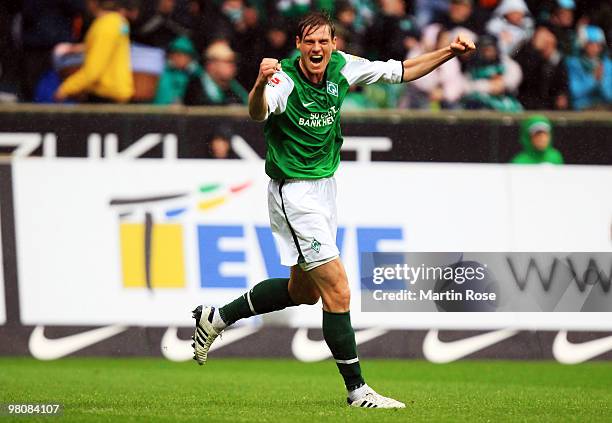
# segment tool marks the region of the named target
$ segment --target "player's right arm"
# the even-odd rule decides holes
[[[269,81],[275,73],[282,69],[278,60],[270,58],[264,58],[260,64],[259,73],[256,81],[252,89],[249,94],[249,100],[248,104],[250,118],[256,121],[261,121],[265,120],[268,114],[268,105],[265,93],[266,87]]]

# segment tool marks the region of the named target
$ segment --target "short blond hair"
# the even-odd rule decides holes
[[[210,44],[204,53],[204,57],[206,61],[219,60],[230,60],[232,61],[236,59],[236,54],[231,48],[227,42],[222,40],[218,40]]]

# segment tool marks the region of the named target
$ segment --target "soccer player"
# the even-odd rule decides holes
[[[268,188],[268,203],[271,228],[279,246],[282,265],[291,266],[290,279],[269,279],[259,283],[242,296],[220,308],[198,306],[193,312],[196,323],[194,337],[194,359],[200,364],[205,363],[211,345],[221,331],[240,319],[303,304],[315,304],[322,298],[324,338],[333,355],[348,392],[347,402],[350,406],[373,408],[403,408],[406,404],[378,394],[366,384],[362,375],[349,313],[350,295],[348,280],[336,244],[336,183],[333,176],[339,164],[342,139],[340,128],[340,111],[343,100],[352,84],[369,84],[377,82],[400,83],[421,77],[452,58],[475,49],[473,42],[459,35],[448,47],[401,62],[394,60],[372,62],[335,50],[334,25],[325,13],[313,12],[304,17],[299,25],[295,43],[301,54],[296,60],[264,58],[261,63],[258,77],[249,95],[249,115],[256,121],[266,121],[264,132],[267,145],[265,172],[271,179]]]

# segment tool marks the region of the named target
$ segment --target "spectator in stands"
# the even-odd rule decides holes
[[[231,144],[231,139],[233,136],[233,130],[228,126],[223,125],[216,128],[208,144],[208,153],[205,158],[220,159],[234,159],[238,158],[232,149]]]
[[[352,54],[355,54],[350,51],[347,48],[350,38],[349,32],[340,24],[335,24],[336,48],[338,50]]]
[[[452,0],[449,5],[447,15],[440,16],[423,29],[420,44],[423,51],[432,51],[436,48],[441,33],[446,32],[450,33],[451,37],[456,36],[460,34],[472,39],[477,40],[480,29],[485,25],[475,18],[472,0]],[[465,55],[458,58],[463,67],[463,63],[472,55]]]
[[[520,48],[524,44],[530,39],[533,33],[533,21],[529,15],[529,11],[524,0],[503,0],[501,4],[496,8],[493,18],[486,24],[486,31],[498,37],[500,52],[505,55],[514,56]]]
[[[12,23],[15,15],[18,11],[20,5],[7,2],[0,2],[0,103],[7,102],[16,102],[18,98],[19,86],[19,72],[20,52],[16,47],[12,32]]]
[[[493,14],[495,10],[503,0],[477,0],[477,9],[479,13],[479,17],[485,24],[489,21]],[[484,24],[483,27],[484,30]]]
[[[195,45],[196,50],[200,52],[205,50],[213,41],[220,39],[231,40],[233,36],[231,25],[222,14],[217,4],[208,0],[198,0],[192,2],[191,20],[194,22],[192,39]]]
[[[473,0],[450,0],[447,14],[439,16],[432,23],[440,24],[446,30],[450,31],[458,28],[461,32],[468,30],[473,34],[478,34],[482,32],[484,24],[475,14]]]
[[[407,14],[405,1],[401,0],[381,0],[381,14],[376,17],[373,24],[369,29],[366,35],[366,39],[370,50],[368,55],[373,59],[385,59],[390,58],[400,60],[404,60],[410,50],[417,44],[420,37],[420,32],[413,17]]]
[[[459,107],[458,103],[465,89],[465,82],[463,77],[459,60],[454,58],[425,76],[418,79],[407,84],[405,92],[400,102],[400,107],[405,108],[412,108],[436,110],[441,108],[450,109]],[[448,31],[440,31],[438,35],[437,45],[432,47],[431,51],[441,48],[450,44],[453,39]],[[413,52],[416,57],[428,51],[424,50],[418,50]]]
[[[448,0],[416,0],[415,9],[415,17],[418,27],[423,28],[434,21],[439,16],[448,15],[449,4]]]
[[[314,7],[328,6],[321,9],[329,10],[334,7],[328,7],[333,5],[333,1],[325,1],[321,4],[316,0],[281,0],[279,1],[269,1],[268,3],[270,7],[268,11],[269,16],[280,16],[286,19],[290,22],[295,23],[299,20],[299,18],[308,12]]]
[[[560,164],[564,163],[563,157],[559,151],[552,146],[552,128],[550,120],[542,115],[533,115],[523,121],[521,124],[519,139],[522,149],[511,161],[511,163],[518,164],[539,164],[543,163]]]
[[[242,0],[224,0],[221,4],[221,20],[225,20],[225,26],[229,29],[231,36],[226,38],[230,45],[236,52],[240,60],[238,71],[236,78],[242,86],[250,86],[254,83],[259,70],[259,62],[262,57],[268,57],[263,55],[264,44],[265,42],[264,33],[265,29],[260,26],[259,17],[257,9],[252,7]]]
[[[581,49],[580,55],[568,57],[566,60],[572,107],[577,110],[608,108],[612,105],[612,62],[605,49],[606,41],[602,28],[591,25],[580,27],[578,34],[578,38]]]
[[[606,40],[612,40],[612,1],[602,1],[576,0],[575,25],[576,30],[585,25],[594,25],[603,29]],[[572,53],[575,54],[579,54],[580,47],[578,38],[578,34],[576,31],[576,44],[574,45],[575,49]]]
[[[576,33],[574,27],[574,18],[575,4],[574,0],[556,0],[549,22],[550,29],[556,37],[561,54],[565,56],[575,54],[577,51],[577,46]]]
[[[191,18],[186,7],[178,7],[183,4],[175,0],[156,0],[143,2],[140,11],[140,19],[134,26],[133,37],[135,41],[151,46],[166,49],[169,44],[178,37],[190,35]]]
[[[532,40],[520,49],[515,59],[522,69],[523,79],[519,87],[518,97],[523,106],[527,109],[558,109],[563,110],[569,108],[569,98],[567,72],[561,54],[557,49],[557,41],[554,34],[544,26],[540,26],[536,30]]]
[[[259,62],[262,57],[275,57],[273,56],[264,56],[265,32],[268,27],[261,26],[259,10],[265,10],[265,1],[256,2],[241,0],[222,0],[218,1],[200,0],[191,0],[191,16],[194,23],[192,39],[198,51],[203,51],[216,40],[225,40],[240,57],[236,79],[244,86],[250,86],[254,83],[259,67]]]
[[[270,18],[265,29],[265,36],[263,53],[262,57],[275,58],[286,58],[295,47],[295,41],[290,35],[287,24],[281,17]]]
[[[21,23],[22,50],[23,63],[21,67],[21,73],[22,96],[24,101],[33,101],[36,86],[43,74],[52,68],[51,54],[55,45],[64,42],[77,42],[80,34],[75,33],[75,21],[85,14],[86,10],[85,0],[22,0]]]
[[[339,50],[345,51],[354,55],[360,56],[364,56],[363,37],[356,27],[356,19],[357,15],[355,9],[352,4],[347,1],[343,1],[338,3],[336,7],[336,29],[341,28],[340,32],[343,32],[343,38],[344,44],[343,48],[338,47]],[[265,56],[268,57],[275,57],[273,56]]]
[[[189,82],[192,78],[199,79],[202,74],[202,69],[197,60],[197,53],[191,41],[186,37],[179,37],[171,43],[168,49],[167,60],[165,68],[158,83],[156,95],[154,101],[155,104],[183,104]]]
[[[343,102],[343,110],[354,110],[375,109],[378,107],[364,92],[364,87],[360,85],[351,85],[349,90]]]
[[[417,46],[420,33],[414,18],[407,13],[406,3],[402,0],[380,0],[381,13],[376,15],[373,23],[365,35],[365,39],[368,46],[366,54],[370,59],[381,60],[391,59],[403,60],[410,55],[410,51]],[[399,84],[373,84],[363,87],[363,92],[368,104],[374,104],[379,108],[398,108],[399,100],[406,86]]]
[[[131,71],[129,31],[129,24],[127,20],[119,11],[121,7],[120,0],[88,0],[88,7],[90,12],[95,18],[86,35],[84,47],[84,62],[77,72],[68,77],[61,85],[55,93],[55,100],[62,101],[69,97],[78,97],[90,102],[116,102],[121,103],[128,102],[134,94],[134,84]]]
[[[496,37],[489,35],[484,35],[479,38],[476,58],[469,65],[466,81],[466,94],[462,99],[463,106],[468,109],[490,109],[509,112],[517,112],[523,109],[520,103],[514,95],[522,79],[522,74],[520,66],[506,55],[501,55],[499,51]]]
[[[222,0],[220,5],[220,9],[222,16],[227,22],[235,34],[245,33],[249,28],[256,25],[258,18],[257,9],[249,7],[243,0]]]
[[[206,50],[204,56],[205,66],[205,70],[200,78],[194,79],[192,78],[188,86],[185,100],[185,104],[190,105],[215,105],[246,104],[248,100],[248,93],[235,79],[237,71],[236,62],[236,54],[230,47],[226,41],[219,40],[212,43]]]
[[[140,17],[141,13],[141,2],[144,0],[120,0],[120,10],[124,17],[129,21],[131,26],[137,22]]]
[[[368,27],[371,26],[377,13],[377,5],[375,0],[349,0],[355,11],[354,29],[361,35],[365,34]]]

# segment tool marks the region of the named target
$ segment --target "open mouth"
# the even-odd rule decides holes
[[[321,55],[314,55],[310,57],[311,62],[314,64],[320,64],[323,60],[323,56]]]

